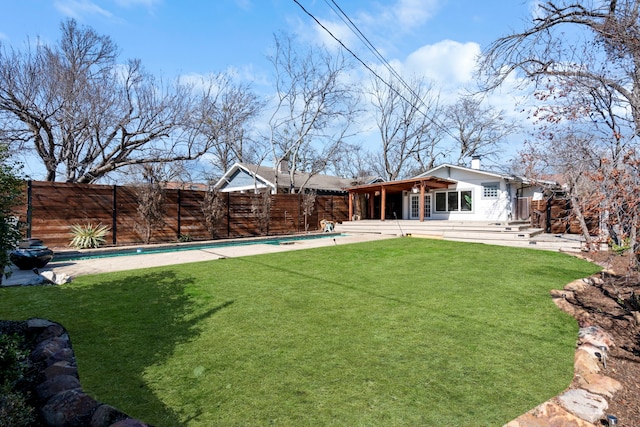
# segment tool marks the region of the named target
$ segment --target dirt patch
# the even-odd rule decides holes
[[[619,426],[635,427],[640,426],[640,273],[629,269],[628,258],[606,252],[589,254],[586,258],[605,268],[589,285],[575,291],[569,302],[578,308],[582,314],[576,317],[580,327],[597,326],[608,332],[613,338],[615,344],[610,350],[606,361],[607,365],[602,373],[621,382],[624,388],[610,397],[607,413],[617,416]]]

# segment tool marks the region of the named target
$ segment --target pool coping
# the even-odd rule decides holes
[[[277,245],[260,242],[274,239],[274,236],[254,239],[252,244],[235,245],[231,244],[215,246],[210,249],[199,249],[152,253],[134,253],[113,257],[89,258],[78,260],[65,260],[59,257],[54,259],[37,273],[30,270],[20,270],[12,265],[12,275],[2,280],[2,287],[26,285],[39,277],[39,273],[51,271],[58,277],[67,276],[72,279],[79,276],[90,274],[96,274],[163,266],[238,257],[305,249],[370,241],[397,237],[388,235],[372,235],[336,233],[332,234],[326,233],[326,238],[301,239],[291,244],[283,244]],[[203,242],[190,242],[165,245],[169,247],[179,245],[202,245]],[[141,245],[132,245],[128,250],[139,248]],[[287,236],[291,239],[294,235],[282,235],[283,241]],[[112,247],[103,249],[103,251],[114,251]],[[227,243],[232,241],[224,239]],[[117,248],[122,250],[125,246]]]
[[[69,249],[53,248],[54,252],[54,258],[52,262],[69,261],[81,257],[90,257],[94,256],[97,258],[101,256],[119,255],[124,256],[142,254],[149,255],[164,252],[171,249],[178,251],[183,250],[197,250],[203,247],[215,248],[232,246],[241,244],[241,246],[258,244],[278,240],[286,241],[295,240],[326,238],[333,236],[347,235],[339,232],[325,233],[314,232],[307,233],[237,238],[206,240],[201,240],[186,242],[152,243],[148,244],[140,244],[116,246],[107,246],[98,248],[84,249]]]

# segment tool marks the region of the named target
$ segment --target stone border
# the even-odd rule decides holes
[[[503,427],[557,426],[594,427],[601,426],[600,421],[607,419],[608,403],[606,399],[612,397],[614,393],[621,389],[622,385],[619,381],[601,374],[601,368],[606,368],[606,359],[610,348],[615,345],[611,336],[596,325],[579,329],[577,346],[574,358],[574,377],[571,387],[559,395],[541,404],[507,424]],[[567,300],[573,299],[574,293],[602,279],[596,275],[589,278],[576,280],[566,285],[563,290],[552,290],[551,295],[556,306],[578,320],[581,312]]]
[[[130,417],[117,409],[97,401],[83,391],[79,378],[78,370],[69,335],[64,327],[57,323],[45,319],[33,318],[23,322],[11,322],[15,329],[24,333],[28,342],[32,344],[29,360],[37,372],[33,393],[36,398],[38,414],[49,427],[154,427],[143,422]]]

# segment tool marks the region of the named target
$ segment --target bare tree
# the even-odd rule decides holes
[[[307,172],[309,177],[324,170],[335,157],[349,136],[349,131],[356,113],[356,96],[353,88],[346,79],[349,65],[341,53],[331,53],[324,49],[310,48],[303,50],[288,36],[275,37],[275,54],[269,58],[274,67],[275,77],[276,95],[269,121],[269,140],[274,160],[274,168],[278,168],[282,161],[287,161],[291,186],[288,191],[294,191],[295,187],[302,191],[306,182],[296,183],[296,172]]]
[[[302,200],[301,205],[303,213],[304,218],[304,222],[305,232],[308,232],[309,228],[309,218],[312,214],[315,208],[316,199],[317,193],[313,190],[303,192],[302,196]]]
[[[434,164],[439,152],[436,147],[441,140],[442,128],[436,121],[439,111],[438,98],[430,84],[423,80],[415,79],[408,84],[409,89],[393,78],[389,78],[384,81],[373,79],[371,98],[376,114],[376,121],[381,140],[381,148],[375,155],[376,162],[374,167],[377,173],[388,180],[395,180],[411,172],[421,169],[430,169]]]
[[[161,227],[164,223],[166,207],[166,182],[162,178],[162,172],[158,167],[151,164],[144,165],[144,172],[143,176],[144,182],[137,187],[136,194],[138,204],[137,209],[139,220],[135,225],[136,229],[141,233],[144,243],[150,243],[153,233],[157,228]]]
[[[227,74],[219,74],[210,77],[202,82],[203,89],[199,94],[197,104],[192,115],[196,131],[194,135],[206,140],[203,145],[211,145],[211,149],[208,158],[213,169],[212,174],[218,178],[236,162],[251,163],[256,162],[258,156],[256,142],[250,137],[251,131],[250,127],[253,121],[264,108],[264,103],[251,90],[249,86],[242,84],[234,84]]]
[[[481,98],[465,97],[460,97],[456,103],[444,109],[444,124],[448,134],[455,143],[453,149],[457,165],[465,165],[475,156],[491,159],[497,157],[508,136],[516,132],[520,128],[512,121],[507,119],[503,111],[497,110],[490,106],[483,106]]]
[[[341,154],[337,156],[333,159],[331,167],[335,175],[353,179],[356,182],[362,183],[363,179],[374,175],[372,164],[371,154],[361,145],[346,143],[341,150]]]
[[[227,205],[222,193],[218,191],[212,186],[210,186],[204,197],[202,204],[202,210],[204,215],[206,227],[210,234],[212,239],[218,237],[219,226],[226,213]]]
[[[33,148],[46,167],[46,180],[54,181],[60,176],[71,182],[91,183],[114,171],[130,165],[152,163],[194,160],[206,153],[218,142],[214,139],[203,138],[197,133],[200,129],[191,122],[194,102],[193,87],[177,83],[169,84],[146,73],[138,60],[132,60],[123,65],[116,63],[118,49],[108,36],[99,35],[90,28],[79,27],[74,20],[67,20],[61,24],[61,40],[55,45],[49,46],[43,43],[21,52],[2,46],[0,50],[0,122],[4,130],[0,135],[7,142]]]
[[[619,209],[626,209],[623,215],[616,214],[608,218],[618,217],[620,230],[628,230],[628,236],[637,236],[638,205],[634,203],[620,202],[622,193],[633,194],[633,180],[620,179],[634,170],[637,158],[635,154],[640,128],[640,0],[612,0],[597,2],[582,0],[556,0],[540,3],[531,25],[522,31],[498,39],[485,50],[480,69],[484,76],[487,89],[495,88],[513,73],[524,75],[523,83],[534,85],[540,106],[532,113],[543,123],[547,138],[556,144],[571,147],[566,137],[566,129],[578,129],[587,138],[582,138],[589,158],[598,160],[586,173],[591,176],[598,192],[592,199],[599,201],[601,211],[608,215]],[[565,162],[562,168],[570,170],[573,166]]]

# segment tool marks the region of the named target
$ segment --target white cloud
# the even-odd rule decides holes
[[[473,73],[476,66],[476,61],[481,51],[480,45],[474,42],[462,43],[450,40],[444,40],[434,44],[423,46],[409,55],[404,64],[405,70],[412,74],[423,76],[434,81],[437,85],[448,86],[460,86],[472,82],[473,78]]]
[[[321,20],[322,25],[328,29],[335,38],[331,36],[326,30],[318,25],[314,25],[316,39],[320,41],[321,44],[331,48],[337,48],[341,45],[334,39],[336,38],[346,45],[348,47],[352,46],[356,36],[354,34],[344,23],[338,22],[325,21]]]
[[[395,23],[401,26],[400,28],[411,29],[423,24],[430,18],[432,17],[438,5],[438,0],[399,0],[395,5],[390,8],[391,12],[395,18]]]
[[[342,9],[356,27],[370,40],[384,56],[386,47],[393,51],[393,40],[402,39],[408,33],[417,29],[434,16],[441,0],[397,0],[389,5],[372,4],[365,10],[354,11],[347,8]],[[326,7],[322,12],[311,10],[314,15],[334,36],[351,49],[357,52],[365,50],[365,46],[358,40],[358,36],[352,31],[345,18],[343,20],[333,13],[327,13]],[[306,19],[294,19],[291,23],[297,33],[303,38],[318,44],[323,44],[332,48],[336,47],[340,44],[324,29],[311,20]]]
[[[87,15],[100,15],[108,18],[112,18],[112,14],[89,0],[59,0],[54,3],[54,7],[60,11],[63,14],[69,17],[80,20]]]
[[[235,2],[238,6],[239,7],[244,10],[249,10],[252,8],[253,4],[252,0],[235,0]]]
[[[131,7],[144,6],[150,8],[161,2],[163,0],[116,0],[116,2],[119,6],[127,8]]]

